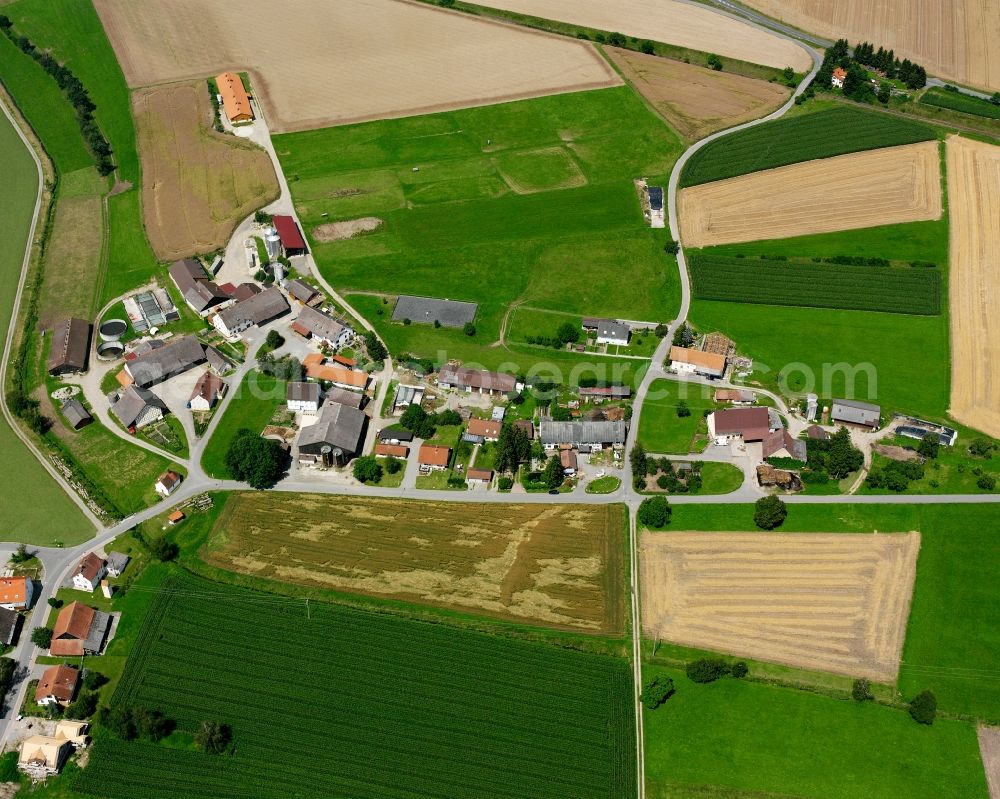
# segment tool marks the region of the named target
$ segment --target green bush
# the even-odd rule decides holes
[[[932,724],[936,716],[937,704],[936,697],[931,691],[925,690],[918,694],[911,702],[908,709],[912,718],[919,723],[928,725]]]
[[[995,490],[997,483],[995,476],[988,474],[982,474],[977,481],[977,486],[984,491],[991,491]]]
[[[784,502],[776,496],[772,495],[757,500],[755,504],[754,523],[759,529],[771,530],[780,526],[784,521],[787,515],[787,508]]]
[[[35,627],[32,632],[30,639],[33,644],[43,649],[48,649],[51,644],[53,634],[51,629],[44,627]]]
[[[368,455],[357,458],[354,462],[352,471],[355,479],[363,483],[376,483],[380,481],[382,477],[382,467],[375,456]]]
[[[874,700],[874,695],[872,691],[870,683],[867,679],[862,678],[854,680],[852,688],[852,698],[856,701],[862,702]]]
[[[661,495],[644,499],[641,503],[638,512],[638,521],[649,528],[661,529],[669,524],[672,510],[666,498]]]
[[[729,668],[724,660],[717,658],[702,658],[688,663],[686,667],[686,673],[689,679],[697,683],[709,683],[729,674]]]
[[[654,710],[666,702],[675,691],[673,680],[667,677],[658,676],[647,682],[641,693],[641,700],[644,706],[649,710]]]
[[[271,488],[283,474],[286,464],[287,456],[277,441],[262,438],[246,428],[240,428],[230,443],[225,456],[225,466],[235,479],[247,482],[254,489]]]

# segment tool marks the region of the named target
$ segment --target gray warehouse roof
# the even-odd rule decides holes
[[[624,444],[626,437],[626,425],[624,421],[578,421],[560,422],[543,419],[540,424],[539,438],[544,445],[571,444]]]
[[[244,300],[220,312],[219,316],[223,321],[227,329],[232,330],[239,327],[248,322],[251,326],[265,323],[281,315],[289,310],[289,306],[285,298],[277,288],[273,286]]]
[[[159,407],[163,412],[168,409],[160,398],[148,390],[132,385],[122,391],[117,402],[111,405],[110,410],[126,428],[131,427],[136,421],[147,406]]]
[[[324,406],[316,423],[303,429],[300,434],[298,444],[299,450],[311,454],[319,454],[323,445],[328,445],[341,449],[344,453],[356,454],[361,451],[367,416],[360,410],[333,402],[328,402]]]
[[[141,387],[148,387],[181,373],[206,360],[205,348],[196,336],[190,335],[171,340],[157,348],[150,349],[134,359],[126,362],[126,369],[132,377],[135,384]]]
[[[406,295],[401,295],[398,299],[392,315],[392,321],[402,321],[409,318],[412,322],[432,323],[437,320],[442,326],[459,328],[476,317],[477,303],[455,301]]]
[[[834,421],[839,421],[872,427],[879,425],[881,412],[880,406],[874,404],[851,400],[841,399],[834,399],[832,403],[831,415]]]

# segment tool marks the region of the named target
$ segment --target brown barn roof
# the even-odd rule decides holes
[[[489,469],[470,468],[467,473],[467,479],[472,480],[480,480],[488,482],[492,479],[493,471]]]
[[[53,629],[53,638],[50,651],[53,656],[78,656],[84,654],[83,645],[90,632],[96,611],[92,608],[75,601],[60,611]]]
[[[47,365],[48,371],[53,374],[82,371],[86,368],[90,337],[90,324],[84,320],[76,318],[66,318],[53,325],[51,345]]]
[[[375,454],[381,456],[405,458],[408,454],[408,447],[401,445],[395,445],[383,443],[376,444]]]
[[[745,408],[729,408],[714,412],[715,435],[741,435],[745,441],[762,441],[768,434],[770,429],[768,409],[764,407],[749,407]]]
[[[71,701],[75,692],[80,673],[78,668],[64,664],[51,667],[45,670],[38,683],[35,694],[35,701],[38,702],[48,696],[53,696],[61,702],[67,703]]]

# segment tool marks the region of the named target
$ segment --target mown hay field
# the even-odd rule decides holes
[[[936,219],[943,213],[938,142],[933,141],[810,161],[682,189],[677,203],[683,243],[692,248],[757,240],[763,238],[778,238]]]
[[[700,5],[669,0],[617,0],[611,3],[600,0],[481,0],[480,5],[533,16],[652,40],[780,69],[790,66],[797,71],[807,71],[812,63],[804,48],[791,41]]]
[[[122,740],[105,730],[94,744],[89,764],[73,781],[75,791],[111,799],[219,799],[226,797],[329,799],[439,799],[443,797],[495,797],[499,799],[604,799],[637,795],[631,668],[626,659],[595,655],[318,602],[304,601],[234,588],[175,572],[152,601],[113,698],[114,705],[156,708],[178,725],[172,740],[189,741],[205,718],[231,725],[234,746],[224,754],[212,755],[191,747]]]
[[[202,557],[213,565],[259,577],[346,592],[396,598],[565,629],[617,635],[623,628],[623,548],[624,510],[619,506],[547,506],[508,504],[493,507],[462,503],[409,502],[343,497],[334,502],[322,495],[288,495],[239,494],[226,504]]]
[[[830,109],[780,119],[739,131],[711,142],[694,153],[684,167],[680,181],[682,188],[811,160],[826,158],[873,149],[916,143],[935,139],[934,131],[924,124],[851,106],[839,105]]]
[[[153,0],[139,5],[128,0],[97,0],[96,6],[129,83],[133,87],[216,74],[226,69],[252,69],[254,87],[272,131],[302,130],[361,120],[395,117],[521,98],[614,85],[621,81],[591,45],[399,0],[362,0],[352,3],[303,0],[283,6],[279,14],[269,0],[246,0],[237,11],[226,0]]]
[[[887,535],[699,533],[645,534],[641,541],[640,555],[644,634],[674,643],[812,669],[893,682],[897,676],[913,589],[920,538],[918,533]]]
[[[852,43],[864,40],[893,49],[897,57],[911,59],[923,65],[929,73],[950,80],[995,91],[1000,89],[1000,61],[997,57],[997,38],[1000,34],[1000,5],[993,0],[889,0],[877,3],[865,0],[748,0],[747,5],[804,30],[832,39],[847,37]]]
[[[790,90],[780,84],[715,70],[677,60],[663,58],[620,48],[608,47],[606,52],[625,77],[681,135],[691,141],[699,139],[714,131],[723,129],[766,115],[781,106],[789,98]]]
[[[243,139],[215,132],[212,128],[213,114],[206,82],[198,81],[154,87],[133,93],[132,104],[136,123],[142,169],[142,208],[146,230],[153,250],[161,260],[169,261],[225,247],[235,226],[250,213],[278,197],[279,189],[269,156],[263,149]]]
[[[1000,147],[954,136],[945,140],[948,175],[948,194],[951,223],[950,282],[952,369],[950,413],[958,421],[1000,438],[1000,317],[997,312],[1000,294]]]

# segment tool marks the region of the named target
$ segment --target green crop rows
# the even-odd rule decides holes
[[[681,174],[681,186],[686,187],[805,161],[873,149],[914,143],[934,139],[935,133],[925,125],[884,114],[845,106],[783,119],[750,128],[713,141],[694,153]]]
[[[928,90],[920,100],[922,104],[944,108],[978,116],[995,119],[1000,119],[1000,106],[989,101],[960,93],[949,91],[935,87]]]
[[[800,306],[924,315],[939,315],[941,300],[941,277],[937,269],[913,267],[864,266],[727,257],[692,253],[688,259],[695,297],[699,299],[758,304]]]
[[[149,613],[113,702],[162,709],[185,732],[195,731],[202,720],[216,720],[233,726],[233,753],[216,757],[193,749],[119,740],[99,731],[89,767],[79,776],[74,788],[89,794],[128,799],[318,797],[438,797],[481,796],[515,799],[574,796],[608,798],[635,795],[635,749],[630,667],[625,661],[334,606],[283,599],[185,577],[174,578]]]

